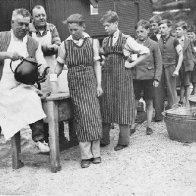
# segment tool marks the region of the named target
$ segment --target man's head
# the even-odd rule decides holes
[[[167,19],[163,19],[165,20],[161,20],[159,23],[159,26],[160,32],[162,36],[166,36],[166,37],[170,35],[172,28],[172,21],[171,21]]]
[[[135,27],[137,36],[140,41],[141,41],[145,40],[148,36],[150,29],[150,23],[146,20],[140,20]]]
[[[160,15],[155,15],[151,18],[150,18],[149,22],[150,22],[151,31],[154,33],[158,33],[159,31],[159,24],[158,26],[159,23],[162,19]]]
[[[101,21],[104,27],[105,31],[108,35],[112,35],[118,28],[118,20],[119,20],[118,16],[116,12],[109,10],[111,11],[107,11],[103,16],[101,19]]]
[[[32,10],[32,19],[35,27],[42,28],[44,28],[46,25],[47,21],[47,17],[44,7],[40,5],[36,5]]]
[[[184,21],[179,21],[179,22],[175,24],[175,32],[177,37],[181,37],[187,33],[187,28],[188,26],[186,22]]]
[[[25,8],[21,8],[19,9],[15,9],[12,13],[11,27],[15,36],[19,39],[23,39],[26,35],[29,29],[29,25],[31,17],[31,16],[28,10],[24,9]]]
[[[71,35],[72,35],[73,39],[78,40],[83,37],[83,32],[85,29],[85,21],[84,17],[80,14],[74,14],[70,15],[64,23],[67,23],[68,24],[68,28]]]

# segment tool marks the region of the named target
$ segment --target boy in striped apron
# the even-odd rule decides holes
[[[95,164],[101,163],[100,152],[100,139],[102,135],[102,125],[100,109],[99,105],[98,98],[102,93],[101,82],[101,69],[99,59],[98,47],[96,47],[96,42],[91,39],[88,34],[84,32],[85,22],[83,16],[79,14],[73,14],[67,18],[66,22],[68,25],[69,30],[71,35],[64,41],[62,43],[60,47],[59,52],[57,59],[57,65],[55,69],[55,73],[59,76],[62,71],[64,63],[68,68],[68,84],[71,98],[73,103],[74,113],[74,118],[76,125],[76,133],[79,141],[79,145],[81,154],[81,167],[84,168],[89,167],[91,162]]]
[[[110,130],[110,124],[115,123],[119,124],[120,131],[119,136],[118,144],[114,148],[115,152],[128,146],[129,142],[129,138],[130,132],[129,127],[134,121],[134,105],[135,101],[133,88],[132,73],[131,69],[125,69],[125,60],[126,58],[123,53],[123,49],[125,44],[128,39],[129,41],[129,45],[132,51],[141,54],[139,58],[133,62],[136,64],[145,58],[146,55],[142,55],[149,53],[149,49],[139,44],[132,38],[125,35],[119,31],[118,26],[118,16],[116,12],[112,11],[109,11],[102,17],[101,22],[102,22],[106,32],[109,36],[104,39],[102,45],[105,57],[105,63],[102,68],[102,80],[103,94],[100,101],[101,110],[103,125],[103,137],[101,143],[103,146],[109,144],[110,142],[109,134]]]

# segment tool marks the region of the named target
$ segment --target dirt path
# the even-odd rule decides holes
[[[164,123],[154,123],[153,126],[155,131],[153,135],[149,136],[145,136],[145,130],[144,125],[139,125],[137,131],[131,138],[131,143],[129,147],[121,151],[117,152],[113,151],[113,147],[116,145],[118,129],[117,126],[111,133],[111,145],[102,149],[102,164],[98,165],[92,165],[86,169],[81,169],[79,163],[79,152],[78,146],[63,152],[61,155],[62,170],[56,174],[49,172],[49,163],[39,160],[32,162],[26,162],[24,167],[18,170],[12,170],[11,165],[11,159],[10,155],[6,158],[2,159],[0,163],[0,195],[33,195],[40,196],[44,195],[89,196],[125,196],[129,195],[142,196],[196,196],[196,143],[189,144],[185,144],[169,140]],[[32,149],[32,143],[29,144],[25,143],[27,149]],[[4,146],[10,147],[1,142],[0,149]]]

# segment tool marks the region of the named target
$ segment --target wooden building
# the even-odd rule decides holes
[[[91,36],[96,37],[104,37],[105,33],[101,23],[100,24],[100,19],[103,13],[104,13],[108,10],[115,10],[118,14],[120,19],[119,24],[120,28],[124,33],[134,35],[134,27],[136,23],[139,19],[149,19],[152,15],[152,4],[151,0],[0,0],[0,31],[10,30],[11,12],[12,14],[13,9],[22,7],[31,10],[35,5],[39,4],[44,6],[46,10],[48,18],[48,21],[56,25],[62,40],[66,38],[69,34],[67,26],[62,23],[69,15],[75,13],[79,13],[83,15],[86,19],[86,30]],[[93,6],[97,12],[93,14]]]

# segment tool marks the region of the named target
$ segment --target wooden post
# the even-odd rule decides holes
[[[58,102],[53,100],[49,100],[51,101],[47,101],[48,115],[49,133],[49,139],[50,153],[50,157],[51,171],[54,173],[61,170],[60,161],[59,144],[59,135],[58,118]]]
[[[24,166],[23,162],[20,159],[21,155],[20,157],[21,150],[20,137],[20,132],[16,133],[11,139],[12,153],[12,168],[14,169],[18,169]]]

